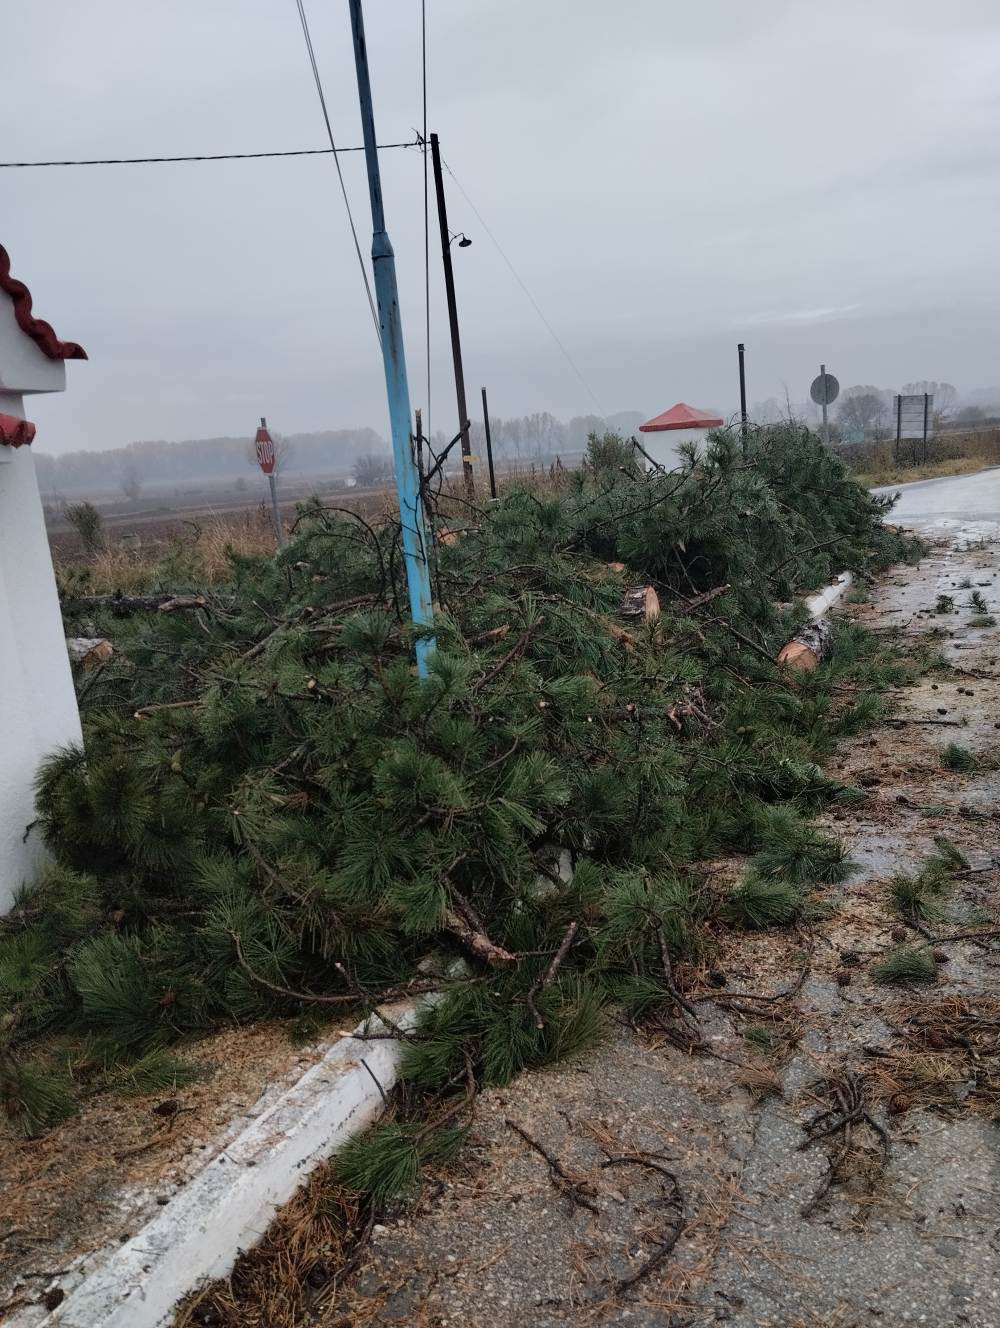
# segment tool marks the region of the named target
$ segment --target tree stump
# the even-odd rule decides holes
[[[778,664],[797,671],[812,671],[832,656],[832,624],[827,618],[819,618],[800,629],[788,644],[784,646],[778,656]]]

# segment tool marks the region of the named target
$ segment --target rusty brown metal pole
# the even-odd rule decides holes
[[[448,225],[438,136],[432,132],[430,139],[445,280],[455,380],[466,496],[471,500],[475,498],[475,488],[472,463],[462,357],[451,254],[451,238]]]

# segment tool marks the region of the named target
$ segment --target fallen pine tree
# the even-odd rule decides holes
[[[593,440],[588,463],[559,495],[512,492],[435,551],[436,650],[427,681],[414,675],[398,527],[313,503],[304,507],[292,543],[274,559],[233,559],[232,581],[209,615],[150,611],[112,622],[114,604],[87,611],[115,639],[115,660],[86,685],[85,748],[54,753],[38,778],[38,811],[55,861],[0,924],[0,996],[6,1005],[0,1097],[27,1131],[41,1130],[72,1109],[75,1096],[121,1080],[155,1089],[182,1073],[169,1045],[226,1022],[280,1015],[308,1021],[434,988],[446,993],[408,1050],[404,1074],[426,1091],[466,1095],[468,1083],[503,1082],[520,1069],[572,1051],[596,1035],[608,998],[639,1012],[658,1003],[683,1009],[671,964],[696,944],[701,925],[764,925],[799,915],[808,888],[844,874],[844,852],[804,820],[828,799],[854,796],[819,768],[839,737],[869,726],[880,713],[879,690],[904,674],[892,651],[851,624],[839,625],[832,661],[791,677],[773,662],[804,614],[774,607],[846,568],[874,570],[915,553],[912,543],[880,523],[890,504],[863,491],[811,433],[790,426],[754,434],[748,458],[724,431],[678,472],[644,474],[621,439]],[[697,868],[702,859],[732,853],[752,855],[747,879],[729,902],[711,899]],[[467,967],[459,979],[441,977],[460,955]]]

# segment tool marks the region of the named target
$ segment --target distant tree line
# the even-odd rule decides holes
[[[238,479],[247,475],[256,466],[252,436],[190,440],[182,442],[150,441],[102,451],[78,451],[55,457],[37,452],[35,458],[41,492],[46,496],[119,491],[132,501],[138,498],[144,487],[163,485],[179,486]],[[349,474],[357,456],[386,449],[383,438],[374,430],[368,427],[275,437],[283,473],[290,475]]]
[[[102,451],[78,451],[55,457],[36,452],[35,460],[41,491],[47,499],[118,492],[135,502],[146,489],[167,485],[178,487],[230,481],[238,488],[256,466],[252,436],[191,440],[182,442],[150,441]],[[352,475],[361,484],[377,484],[392,474],[392,453],[388,443],[374,428],[362,428],[289,435],[274,435],[280,472],[289,477]],[[613,429],[627,436],[634,433],[644,417],[639,411],[620,411],[606,418],[587,414],[562,422],[547,412],[509,418],[491,417],[491,433],[495,459],[501,463],[549,462],[556,456],[584,452],[589,434]],[[482,422],[473,421],[470,432],[471,449],[485,461],[485,436]],[[436,431],[430,445],[438,455],[451,439],[444,431]],[[457,445],[450,456],[459,464]]]
[[[585,452],[589,435],[613,431],[628,437],[636,432],[639,425],[646,417],[640,411],[620,411],[604,417],[593,414],[577,416],[562,422],[547,411],[518,417],[490,416],[491,439],[495,460],[508,463],[525,464],[552,461],[555,457]],[[471,421],[470,442],[473,453],[485,458],[485,430],[482,421]],[[449,443],[450,439],[438,431],[432,441],[435,451]]]
[[[883,441],[895,436],[895,402],[898,394],[920,396],[926,393],[933,397],[930,427],[933,432],[956,428],[972,428],[989,420],[992,414],[979,405],[959,406],[959,394],[953,384],[932,380],[920,380],[902,384],[902,388],[883,388],[868,384],[856,384],[842,390],[830,411],[832,437],[837,440],[854,441]],[[792,402],[788,397],[782,402],[775,398],[754,404],[751,414],[755,422],[763,424],[777,423],[783,419],[817,421],[820,409],[812,402]]]

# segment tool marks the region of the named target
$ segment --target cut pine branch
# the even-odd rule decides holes
[[[452,909],[445,914],[445,929],[474,955],[490,964],[515,962],[516,956],[502,947],[495,944],[484,931],[477,930]]]

